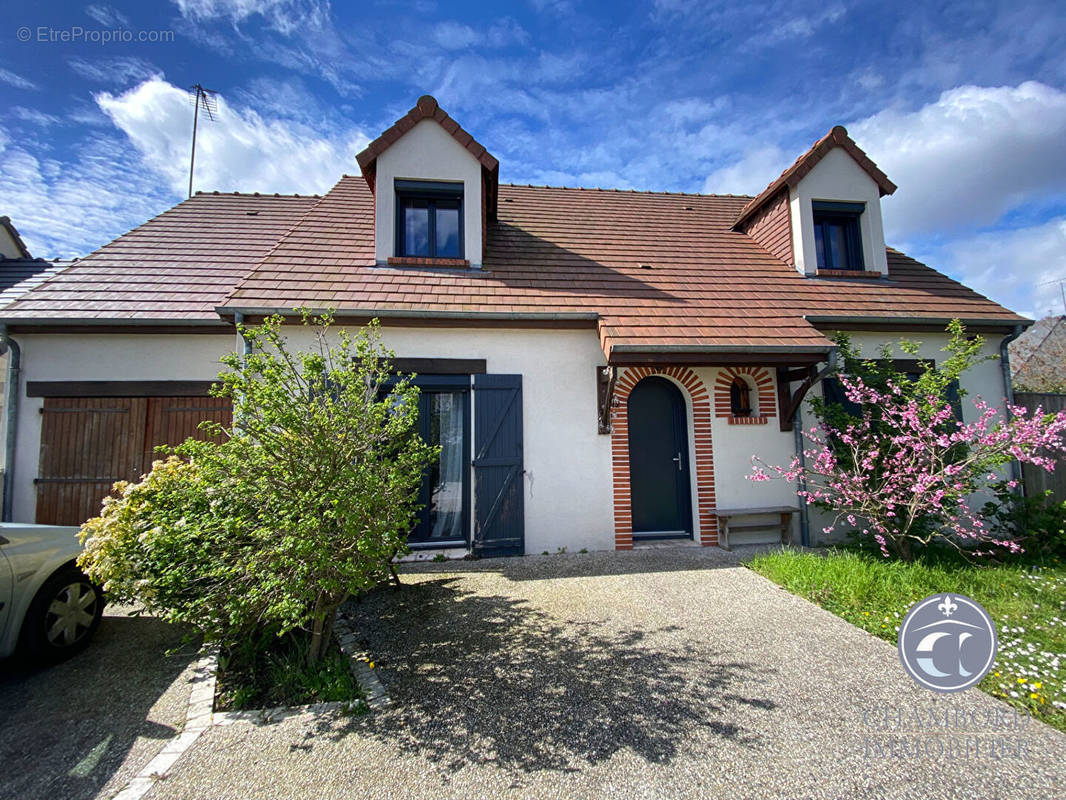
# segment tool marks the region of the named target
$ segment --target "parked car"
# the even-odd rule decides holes
[[[76,565],[75,560],[81,550],[77,537],[78,527],[9,523],[0,523],[0,658],[9,656],[17,650],[33,659],[53,661],[69,657],[86,646],[100,623],[105,600],[102,591],[89,580]]]

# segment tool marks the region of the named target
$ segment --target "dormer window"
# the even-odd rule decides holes
[[[463,184],[450,182],[395,180],[397,217],[396,230],[396,255],[401,257],[463,259]]]
[[[864,270],[863,250],[860,229],[860,218],[865,208],[863,203],[813,201],[813,221],[818,270]]]

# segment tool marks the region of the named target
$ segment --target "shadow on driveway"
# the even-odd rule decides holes
[[[89,648],[66,662],[49,667],[31,667],[13,658],[0,663],[0,718],[3,722],[0,744],[0,762],[3,766],[4,797],[83,799],[94,797],[121,768],[124,783],[158,751],[184,721],[188,692],[182,687],[166,692],[195,657],[195,644],[182,645],[182,629],[153,618],[121,616],[109,609]],[[175,655],[165,655],[172,648],[180,648]]]
[[[712,653],[667,626],[645,631],[620,628],[606,622],[564,621],[522,599],[467,590],[460,578],[428,578],[423,581],[378,591],[349,606],[348,613],[365,636],[368,651],[380,660],[379,672],[395,708],[331,729],[335,737],[350,733],[376,737],[431,760],[444,770],[455,771],[469,764],[488,764],[524,771],[578,771],[626,749],[650,763],[671,762],[693,735],[722,737],[750,747],[758,744],[742,723],[754,709],[771,710],[776,706],[767,699],[745,696],[733,687],[741,676],[749,680],[764,669]]]

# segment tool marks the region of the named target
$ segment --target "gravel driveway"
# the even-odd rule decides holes
[[[31,668],[13,658],[0,663],[0,797],[63,800],[113,796],[172,738],[185,722],[195,645],[183,646],[183,630],[147,616],[131,617],[122,608],[108,607],[97,633],[87,649],[64,663],[45,668]]]
[[[555,556],[409,567],[402,591],[381,591],[351,609],[395,705],[365,717],[298,717],[271,725],[237,724],[209,729],[149,798],[599,798],[793,798],[1061,798],[1066,795],[1066,736],[1035,722],[1014,729],[1008,709],[977,690],[944,697],[917,687],[904,673],[892,647],[776,587],[717,550],[686,549]],[[948,733],[927,727],[933,714],[942,721],[946,712],[956,726]],[[957,750],[976,739],[982,749],[967,756]],[[954,759],[940,753],[950,740],[957,749]]]

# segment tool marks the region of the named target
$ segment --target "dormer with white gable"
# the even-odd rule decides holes
[[[421,96],[415,107],[356,156],[363,175],[375,196],[375,262],[380,265],[481,269],[485,248],[485,226],[496,217],[499,161],[443,111],[432,96]]]
[[[836,126],[762,192],[744,207],[735,225],[802,274],[813,277],[852,278],[887,278],[888,270],[880,198],[893,193],[897,188],[854,142],[842,126]]]

